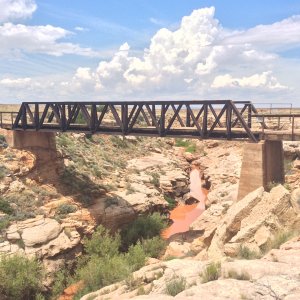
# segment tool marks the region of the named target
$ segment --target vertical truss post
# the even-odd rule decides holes
[[[252,126],[252,104],[247,104],[248,112],[248,127],[251,128]]]
[[[152,113],[155,119],[156,119],[156,108],[155,104],[152,104]],[[152,119],[152,126],[156,126],[155,121],[154,123],[154,119]]]
[[[159,133],[161,137],[165,135],[165,120],[166,108],[165,104],[162,104],[161,107],[161,113],[160,122]]]
[[[207,131],[208,117],[208,106],[209,105],[205,104],[203,106],[203,121],[202,126],[203,136],[206,137],[208,130]]]
[[[35,103],[34,116],[34,125],[36,130],[38,130],[39,126],[39,104],[37,103]]]
[[[96,104],[92,104],[91,107],[91,113],[90,126],[90,130],[93,134],[96,130],[97,116],[97,108]]]
[[[226,107],[226,132],[228,141],[230,138],[231,140],[232,134],[232,109],[231,104],[230,106],[227,102]]]
[[[26,130],[27,128],[27,121],[26,108],[25,104],[22,104],[21,109],[22,113],[21,118],[22,126],[23,130]]]
[[[186,127],[191,127],[191,115],[189,110],[187,108],[186,113]]]
[[[60,117],[60,119],[61,123],[60,121],[61,129],[64,133],[65,132],[67,128],[66,123],[67,125],[66,118],[66,109],[65,104],[62,104],[60,108],[61,108]]]
[[[127,134],[128,130],[128,104],[122,104],[121,109],[121,116],[123,125],[122,129],[122,133],[124,137]]]

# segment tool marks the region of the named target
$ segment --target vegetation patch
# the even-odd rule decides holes
[[[212,262],[205,268],[201,275],[202,279],[202,283],[205,283],[211,281],[217,280],[221,275],[221,264],[218,262]]]
[[[30,259],[24,256],[16,255],[11,256],[2,256],[0,262],[0,294],[3,298],[0,299],[15,300],[22,300],[35,299],[38,294],[41,300],[42,281],[44,274],[42,266],[36,259]]]
[[[263,247],[262,252],[265,253],[269,252],[272,249],[279,249],[281,245],[288,241],[290,239],[295,235],[295,232],[293,231],[278,231],[271,240]]]
[[[168,209],[170,210],[174,209],[177,205],[177,203],[173,198],[166,195],[164,195],[164,199],[168,202]]]
[[[237,257],[241,259],[246,259],[248,260],[257,259],[261,257],[261,253],[259,253],[255,251],[251,250],[246,246],[241,245],[238,251]]]
[[[142,246],[144,251],[148,257],[159,258],[163,253],[166,247],[167,243],[159,236],[155,236],[155,237],[148,239],[142,240]]]
[[[1,180],[6,177],[8,173],[8,169],[3,165],[0,165],[0,180]]]
[[[232,269],[228,271],[227,278],[230,278],[238,280],[245,280],[247,281],[251,280],[251,275],[250,277],[249,273],[245,272],[246,271],[240,272],[240,273],[233,269]]]
[[[153,213],[152,215],[144,216],[139,217],[125,228],[125,229],[121,231],[122,243],[125,247],[143,240],[152,238],[159,235],[161,231],[167,227],[167,219],[158,213]]]
[[[15,212],[14,211],[12,207],[11,207],[9,202],[2,197],[0,197],[0,211],[6,214],[11,215]]]
[[[77,207],[75,205],[65,204],[66,203],[59,205],[56,211],[57,214],[61,217],[65,217],[67,214],[75,212],[77,209]]]
[[[197,148],[196,145],[196,143],[186,139],[177,138],[175,141],[175,146],[180,147],[184,147],[186,152],[195,153]]]
[[[186,289],[186,280],[185,278],[180,276],[178,277],[174,276],[171,281],[169,281],[166,285],[166,294],[167,294],[174,297],[175,296]]]

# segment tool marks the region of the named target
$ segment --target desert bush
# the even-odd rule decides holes
[[[41,264],[35,259],[30,259],[23,256],[17,255],[12,256],[2,256],[0,262],[0,294],[4,297],[0,299],[15,300],[22,300],[35,299],[35,295],[36,297],[42,289],[43,270]]]
[[[212,262],[205,268],[201,275],[202,279],[202,283],[206,283],[207,282],[216,280],[220,277],[221,273],[221,264],[217,262]]]
[[[100,225],[93,234],[91,238],[92,239],[84,238],[83,242],[84,244],[84,248],[87,254],[87,255],[91,256],[106,257],[110,257],[117,256],[119,253],[119,249],[121,245],[121,239],[119,234],[118,233],[113,236],[110,234],[109,230],[105,229],[102,225]]]
[[[4,178],[4,176],[5,178],[8,172],[7,168],[5,166],[1,165],[0,166],[0,180]]]
[[[122,244],[127,247],[132,244],[136,244],[137,241],[144,239],[148,239],[153,237],[159,235],[162,229],[166,228],[167,224],[166,219],[158,213],[153,213],[152,215],[144,216],[139,217],[125,228],[121,233],[122,239]]]
[[[84,281],[86,287],[90,291],[96,290],[108,285],[124,279],[130,274],[130,269],[126,259],[124,255],[119,255],[111,257],[100,257],[93,255],[86,265],[78,270],[76,272],[79,279]]]
[[[146,255],[146,256],[150,257],[157,258],[161,255],[166,247],[166,243],[160,236],[156,236],[150,239],[146,239],[142,241],[142,246]]]
[[[137,270],[143,266],[144,266],[146,258],[146,255],[142,245],[139,241],[136,245],[131,245],[128,250],[128,251],[125,255],[129,268],[130,266],[131,271],[133,271]]]
[[[5,229],[9,226],[10,222],[10,217],[6,216],[2,217],[0,217],[0,231],[4,230]]]
[[[11,215],[15,212],[14,211],[12,207],[11,207],[9,202],[5,199],[2,197],[0,197],[0,211],[1,211],[6,214]]]
[[[152,178],[150,181],[151,185],[152,184],[157,188],[161,187],[160,186],[160,175],[157,173],[153,173],[155,172],[149,174],[153,177]]]
[[[164,195],[164,199],[168,202],[168,209],[172,210],[173,209],[177,206],[177,205],[176,201],[172,198],[166,195]]]
[[[71,279],[70,272],[67,268],[62,268],[61,270],[55,273],[54,283],[51,289],[51,300],[57,299],[63,292],[66,287],[71,283]]]
[[[294,234],[292,231],[281,231],[277,233],[276,233],[274,237],[271,241],[271,246],[270,244],[271,249],[279,249],[281,245],[289,240]]]
[[[75,205],[66,204],[63,204],[59,205],[56,211],[56,213],[60,215],[61,216],[63,216],[67,214],[75,212],[77,209]]]
[[[186,280],[185,278],[180,276],[181,277],[176,277],[174,276],[171,281],[166,284],[166,294],[167,294],[174,297],[175,296],[184,290],[185,290],[186,286]]]
[[[286,242],[295,235],[295,232],[290,230],[291,231],[286,230],[288,231],[281,231],[277,232],[274,236],[267,244],[262,247],[262,253],[266,253],[270,251],[272,249],[279,249],[282,244]]]
[[[239,251],[238,249],[237,257],[241,259],[245,259],[249,260],[256,259],[261,257],[261,253],[259,253],[255,251],[250,250],[247,246],[240,246]]]
[[[228,271],[227,277],[230,278],[240,280],[251,280],[251,276],[246,272],[244,271],[240,273],[239,273],[235,270],[232,269]]]

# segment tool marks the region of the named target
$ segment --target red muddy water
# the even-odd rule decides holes
[[[173,222],[171,226],[166,229],[162,232],[162,237],[166,239],[174,234],[188,231],[191,223],[199,216],[200,216],[205,209],[205,201],[207,193],[206,189],[202,189],[201,182],[200,171],[197,169],[193,169],[190,174],[190,192],[193,197],[200,202],[190,205],[180,205],[178,206],[170,212],[170,218]]]

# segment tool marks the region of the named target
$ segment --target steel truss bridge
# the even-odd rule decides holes
[[[300,114],[259,114],[258,111],[250,101],[214,100],[205,100],[175,101],[140,101],[94,102],[22,102],[18,112],[5,112],[0,110],[0,127],[13,130],[51,132],[75,132],[127,135],[182,137],[208,139],[246,139],[256,142],[262,139],[266,139],[275,132],[269,132],[266,120],[271,117],[288,118],[292,128],[288,135],[277,139],[300,140],[300,134],[295,129],[295,119],[300,118]],[[258,126],[253,128],[254,120]]]

